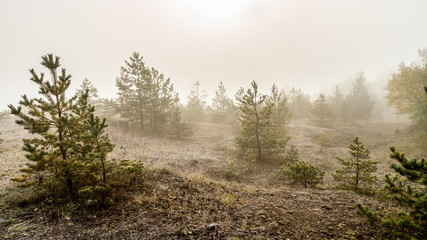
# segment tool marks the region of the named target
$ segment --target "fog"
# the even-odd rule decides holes
[[[427,34],[425,30],[427,1],[252,0],[52,1],[0,1],[0,239],[115,239],[378,239],[382,236],[410,239],[427,239],[426,206],[427,104]]]
[[[207,90],[208,99],[214,98],[214,90],[220,81],[224,82],[230,95],[234,94],[240,86],[248,87],[251,80],[259,81],[261,90],[267,91],[274,82],[281,88],[296,87],[313,96],[346,80],[359,71],[364,71],[367,82],[374,82],[395,71],[400,61],[409,62],[417,58],[417,49],[425,47],[427,32],[423,31],[427,18],[423,11],[427,8],[426,1],[356,1],[352,2],[334,1],[261,1],[257,0],[239,1],[165,1],[0,1],[0,78],[1,84],[0,109],[5,110],[8,103],[16,104],[23,93],[36,94],[36,90],[30,81],[28,69],[33,68],[39,69],[40,56],[49,53],[62,57],[62,64],[73,77],[72,89],[77,88],[86,76],[97,88],[101,97],[116,98],[115,78],[120,75],[120,68],[133,52],[140,52],[148,66],[154,67],[171,79],[184,104],[192,83],[199,80],[202,88]]]

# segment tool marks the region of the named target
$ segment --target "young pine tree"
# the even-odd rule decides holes
[[[297,148],[293,145],[292,146],[291,144],[290,149],[287,150],[286,155],[284,159],[286,163],[292,163],[296,162],[299,158],[299,152]]]
[[[174,106],[178,101],[178,97],[169,78],[167,78],[156,69],[147,67],[143,61],[143,57],[137,53],[133,53],[132,57],[130,57],[130,61],[125,61],[126,65],[121,68],[121,77],[116,80],[116,85],[119,91],[118,94],[119,111],[122,117],[135,124],[139,127],[140,132],[147,132],[152,135],[157,136],[161,136],[165,134],[165,130],[167,126],[168,115],[172,110]]]
[[[88,97],[88,103],[92,105],[93,105],[98,102],[99,99],[98,92],[97,88],[93,86],[93,84],[86,78],[85,78],[80,86],[80,89],[77,89],[77,94],[79,97],[88,92],[89,96]]]
[[[364,144],[357,137],[353,139],[353,144],[349,144],[348,148],[350,149],[349,153],[351,154],[352,158],[347,159],[337,158],[343,166],[343,168],[338,170],[334,173],[332,173],[334,180],[341,183],[342,187],[347,188],[358,190],[364,187],[368,187],[369,186],[377,181],[377,177],[373,173],[377,171],[377,161],[368,160],[370,154],[369,150],[365,148]]]
[[[333,114],[333,113],[328,104],[324,95],[322,94],[321,93],[317,99],[316,99],[312,105],[312,110],[311,108],[312,115],[319,118],[321,126],[322,125],[323,125],[326,120],[331,118]]]
[[[297,162],[289,164],[286,166],[282,166],[279,171],[279,177],[285,180],[290,181],[295,184],[300,184],[305,187],[312,186],[323,183],[323,179],[325,172],[321,170],[317,167],[307,162],[303,161],[297,161]]]
[[[358,213],[367,216],[370,223],[373,225],[379,221],[387,230],[383,233],[383,237],[389,239],[427,239],[427,159],[416,160],[418,159],[408,160],[403,153],[398,152],[394,147],[390,147],[392,152],[390,157],[398,162],[398,164],[392,164],[391,167],[398,176],[390,177],[387,173],[385,180],[386,183],[385,188],[395,200],[405,207],[406,211],[401,211],[393,214],[387,213],[384,217],[380,218],[376,212],[371,212],[369,208],[358,203]]]
[[[235,141],[238,147],[240,157],[250,162],[256,161],[258,162],[266,160],[274,154],[280,152],[282,152],[286,145],[288,138],[279,136],[275,131],[275,127],[272,121],[272,113],[273,104],[267,101],[267,96],[260,93],[258,89],[258,85],[254,80],[251,84],[252,88],[244,92],[242,87],[236,95],[236,99],[239,104],[238,106],[240,115],[239,118],[240,125],[239,134],[236,136]]]
[[[105,164],[107,154],[112,151],[114,146],[104,132],[106,127],[105,120],[101,120],[93,115],[94,108],[89,105],[87,100],[88,96],[87,92],[79,96],[77,94],[67,99],[66,92],[71,82],[71,77],[64,68],[58,73],[60,65],[59,58],[49,54],[42,57],[41,64],[49,70],[51,80],[45,80],[44,73],[37,75],[34,69],[30,69],[31,78],[39,87],[40,98],[29,99],[25,94],[17,107],[8,104],[12,114],[20,118],[15,122],[37,137],[30,139],[24,139],[23,150],[27,152],[25,156],[29,161],[27,168],[20,170],[25,173],[21,178],[13,179],[30,185],[36,183],[51,187],[52,193],[67,193],[74,200],[78,199],[78,194],[82,189],[91,188],[97,189],[101,196],[101,200],[105,199],[107,184]]]
[[[349,117],[350,110],[348,106],[348,100],[346,100],[339,87],[337,85],[334,92],[330,97],[328,102],[331,107],[334,118],[339,122],[341,122],[343,126],[345,126],[350,116]]]
[[[200,88],[201,85],[199,81],[196,81],[193,85],[190,93],[188,96],[187,109],[188,121],[191,122],[195,122],[205,120],[206,106],[206,92]]]
[[[172,113],[169,115],[168,134],[173,138],[180,138],[187,137],[192,135],[192,130],[190,126],[189,127],[187,123],[183,123],[181,117],[181,111],[179,107],[180,106],[176,106],[172,109]]]
[[[349,109],[351,109],[350,114],[353,120],[368,119],[371,117],[375,102],[372,98],[366,85],[365,77],[363,72],[362,72],[355,75],[355,79],[354,79],[352,92],[346,97],[346,103]]]
[[[315,139],[315,144],[316,142],[319,146],[320,144],[320,151],[318,152],[322,153],[324,149],[332,146],[332,142],[331,137],[323,133],[322,133],[318,135],[317,135]]]
[[[234,120],[235,114],[235,106],[232,99],[227,96],[226,88],[225,87],[222,80],[218,86],[218,88],[215,92],[215,96],[212,100],[213,116],[213,120],[216,122],[231,122]]]
[[[292,88],[289,94],[290,98],[290,102],[291,116],[294,119],[302,119],[309,118],[311,114],[310,112],[311,110],[311,105],[310,98],[309,96],[305,94],[299,89]]]
[[[288,107],[288,103],[287,98],[284,92],[279,92],[278,87],[274,84],[273,84],[269,98],[268,96],[268,101],[273,105],[272,112],[272,123],[274,124],[275,128],[275,133],[281,136],[285,137],[287,133],[287,127],[290,121],[290,111]]]

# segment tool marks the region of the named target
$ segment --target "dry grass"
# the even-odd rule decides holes
[[[355,218],[354,213],[355,201],[364,201],[370,197],[333,189],[335,184],[329,174],[340,167],[336,157],[348,157],[347,146],[355,136],[359,136],[372,153],[371,158],[379,161],[379,177],[389,172],[388,145],[394,141],[393,128],[399,125],[369,123],[365,128],[361,126],[324,128],[311,125],[306,122],[300,121],[291,123],[289,131],[292,138],[289,143],[298,147],[300,159],[311,162],[326,172],[324,184],[321,189],[305,189],[286,186],[276,177],[277,165],[259,165],[235,178],[228,179],[225,174],[231,169],[241,170],[243,164],[235,162],[234,128],[226,125],[207,123],[195,123],[193,127],[194,136],[188,139],[176,140],[145,136],[140,137],[111,128],[109,134],[116,146],[115,151],[108,157],[117,159],[142,160],[147,167],[146,186],[137,191],[125,195],[127,200],[117,204],[117,209],[113,208],[100,214],[99,221],[90,214],[86,214],[84,219],[60,217],[59,222],[38,221],[35,217],[30,219],[27,228],[21,228],[18,222],[12,222],[9,228],[11,234],[37,231],[42,223],[44,231],[39,240],[46,236],[75,236],[88,239],[108,238],[135,238],[160,239],[177,237],[181,239],[206,239],[205,227],[213,221],[221,225],[221,237],[225,239],[253,239],[293,237],[300,238],[348,238],[351,234],[366,240],[364,233],[370,231],[363,218]],[[0,191],[6,192],[6,186],[13,186],[9,178],[19,176],[19,169],[24,167],[25,161],[21,138],[28,137],[27,133],[14,124],[12,118],[0,121],[1,137],[6,140],[0,146]],[[314,136],[322,133],[329,135],[334,145],[319,153],[320,147],[313,140]],[[62,210],[56,216],[70,216],[70,212]],[[78,229],[80,233],[72,232],[69,224]],[[10,194],[9,199],[20,197]],[[48,218],[49,214],[43,213],[42,217]],[[378,228],[371,232],[377,234]]]

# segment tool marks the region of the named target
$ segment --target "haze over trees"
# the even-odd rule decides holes
[[[345,126],[349,120],[350,116],[350,112],[351,110],[348,106],[348,99],[345,98],[339,86],[336,86],[334,91],[327,101],[332,111],[334,117],[336,121],[336,124],[341,124]]]
[[[325,121],[330,119],[333,118],[333,113],[328,103],[327,102],[326,97],[322,94],[320,94],[318,98],[313,102],[311,110],[313,116],[314,116],[319,119],[321,125],[324,125]]]
[[[79,90],[78,88],[77,91],[77,95],[80,96],[81,96],[87,92],[88,94],[88,100],[89,104],[94,105],[98,103],[99,99],[98,91],[96,87],[94,87],[92,83],[88,80],[90,79],[85,78],[80,86]]]
[[[189,122],[195,122],[203,120],[205,120],[206,116],[206,109],[207,105],[206,100],[207,96],[205,91],[201,89],[201,83],[198,81],[196,81],[191,88],[191,92],[188,96],[186,111],[187,118]]]
[[[174,91],[173,85],[170,80],[154,68],[147,67],[143,61],[143,57],[136,52],[130,57],[129,61],[125,61],[125,66],[121,67],[121,76],[115,81],[118,88],[118,99],[119,111],[122,117],[126,119],[130,122],[132,127],[136,127],[142,133],[147,133],[156,136],[161,136],[166,134],[165,129],[167,128],[168,120],[173,111],[180,111],[176,106],[179,100],[178,96]],[[177,119],[175,115],[175,120]]]
[[[348,108],[351,109],[351,113],[352,119],[357,120],[365,120],[371,118],[372,112],[375,102],[372,98],[366,85],[365,77],[363,72],[356,74],[354,78],[353,84],[353,88],[351,92],[347,97],[346,100],[348,104]]]
[[[223,82],[221,80],[215,93],[215,97],[212,100],[212,107],[213,113],[212,120],[215,122],[230,122],[234,121],[235,116],[236,112],[236,107],[234,104],[233,100],[227,95],[227,91]]]
[[[291,115],[293,119],[297,119],[308,118],[310,115],[311,106],[310,97],[302,92],[301,89],[298,89],[292,88],[289,94],[290,102]]]
[[[274,84],[272,85],[270,96],[268,97],[268,101],[272,106],[272,122],[275,127],[274,130],[276,135],[283,136],[287,136],[287,127],[290,122],[291,118],[291,113],[288,106],[288,99],[284,91],[279,91],[278,87]]]
[[[0,209],[0,240],[35,239],[136,239],[216,240],[269,239],[427,240],[427,48],[416,51],[418,44],[427,42],[427,0],[401,1],[311,1],[211,0],[113,1],[0,1],[0,83]]]
[[[260,93],[256,82],[252,80],[251,87],[245,91],[242,87],[235,96],[238,103],[239,113],[239,118],[240,126],[238,135],[236,137],[236,143],[238,147],[239,157],[249,162],[265,162],[273,155],[283,151],[289,138],[280,134],[276,129],[283,126],[275,126],[272,121],[273,113],[274,103],[268,100],[268,96]]]
[[[410,65],[400,64],[398,72],[393,73],[386,87],[387,93],[386,97],[388,105],[394,107],[397,114],[408,114],[413,123],[412,130],[407,134],[409,137],[409,141],[414,142],[415,147],[414,152],[420,152],[424,154],[427,153],[427,110],[425,107],[427,104],[427,100],[425,96],[425,88],[427,85],[427,49],[419,50],[420,61],[416,62],[412,62]]]

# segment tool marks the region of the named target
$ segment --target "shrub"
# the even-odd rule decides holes
[[[317,167],[307,162],[303,161],[297,161],[296,163],[290,164],[286,166],[282,166],[279,171],[279,177],[287,181],[292,181],[293,184],[300,184],[305,187],[312,186],[323,183],[323,179],[325,172],[321,170]]]

